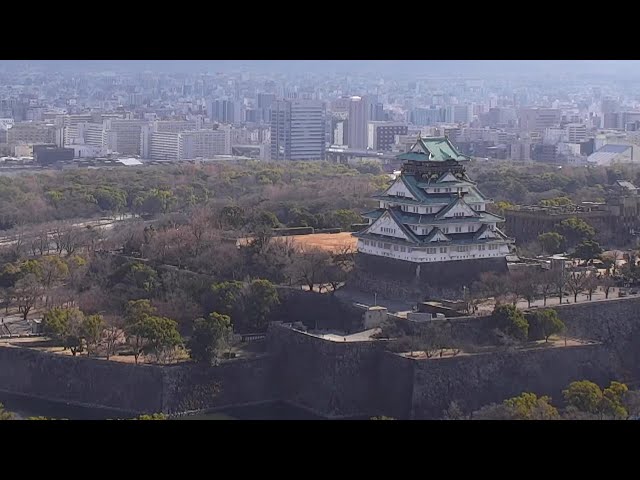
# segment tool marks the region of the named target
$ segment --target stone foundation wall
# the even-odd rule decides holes
[[[356,258],[356,270],[364,278],[368,277],[381,281],[400,284],[406,289],[419,291],[425,294],[441,292],[449,290],[461,291],[460,279],[463,278],[468,287],[485,272],[508,273],[506,258],[496,258],[474,259],[461,261],[416,263],[361,253],[357,253]],[[415,274],[419,266],[419,275]]]
[[[195,365],[166,366],[138,365],[81,357],[66,356],[28,349],[2,346],[0,350],[0,390],[8,392],[90,407],[102,407],[133,414],[162,412],[171,413],[208,409],[232,405],[270,401],[275,398],[271,386],[273,380],[270,375],[269,362],[266,358],[238,359],[214,368],[202,368]]]
[[[640,374],[640,298],[628,298],[555,307],[568,328],[569,335],[598,340],[598,344],[482,354],[420,360],[406,358],[384,351],[384,342],[333,342],[291,329],[281,324],[271,324],[267,337],[267,354],[261,357],[227,362],[218,367],[204,368],[194,365],[162,366],[134,365],[82,357],[76,358],[16,347],[0,346],[0,390],[87,406],[101,406],[125,412],[146,413],[162,411],[172,413],[276,400],[283,400],[331,418],[384,415],[400,418],[440,418],[450,401],[457,400],[469,411],[526,391],[551,395],[558,403],[563,388],[573,380],[588,379],[603,385],[611,380],[632,381]],[[487,330],[487,318],[446,319],[456,337],[479,341]]]

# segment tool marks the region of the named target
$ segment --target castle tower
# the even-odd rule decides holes
[[[369,220],[369,226],[362,231],[354,234],[357,238],[359,266],[387,275],[399,276],[407,279],[416,278],[434,285],[454,284],[467,285],[483,271],[506,271],[506,259],[513,241],[497,228],[497,224],[504,222],[503,218],[485,210],[492,201],[483,196],[466,174],[464,165],[470,158],[460,154],[446,137],[419,138],[410,150],[397,157],[404,162],[401,174],[383,194],[374,197],[379,203],[379,208],[362,215]]]

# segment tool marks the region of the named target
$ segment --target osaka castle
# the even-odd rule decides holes
[[[496,226],[505,219],[487,211],[485,207],[492,202],[484,196],[466,174],[465,165],[470,158],[459,153],[447,137],[419,138],[409,151],[396,157],[404,162],[401,173],[384,193],[373,197],[379,204],[379,208],[363,214],[370,226],[353,235],[357,237],[358,263],[361,268],[373,269],[378,273],[413,277],[434,283],[469,282],[485,271],[506,271],[506,260],[513,242]]]

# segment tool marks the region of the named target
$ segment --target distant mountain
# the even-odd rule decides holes
[[[630,60],[32,60],[26,61],[13,60],[0,62],[0,70],[22,70],[27,66],[48,71],[73,72],[98,72],[107,71],[136,73],[146,71],[152,71],[170,73],[193,73],[243,71],[261,73],[324,73],[328,72],[362,74],[372,73],[387,75],[395,73],[406,74],[448,76],[453,75],[478,76],[489,76],[509,74],[540,76],[540,75],[595,74],[617,76],[635,76],[640,74],[640,61]]]

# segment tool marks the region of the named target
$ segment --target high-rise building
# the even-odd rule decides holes
[[[240,101],[221,99],[223,100],[212,100],[207,103],[207,113],[209,118],[213,121],[228,124],[239,123],[244,121],[243,114],[243,107]]]
[[[368,132],[367,127],[368,122],[372,120],[372,105],[370,97],[366,96],[359,97],[355,96],[350,98],[348,118],[349,122],[348,127],[349,147],[353,149],[366,149]]]
[[[434,125],[445,121],[445,109],[440,107],[431,107],[429,108],[415,108],[410,113],[409,119],[412,124],[419,126],[425,126]]]
[[[408,126],[405,124],[397,122],[386,122],[370,121],[368,124],[368,139],[367,148],[379,151],[390,151],[395,143],[396,135],[407,135],[408,131]]]
[[[114,151],[122,154],[133,155],[141,155],[141,136],[143,127],[150,125],[148,121],[140,120],[109,120],[107,123],[108,129],[115,134],[115,142],[113,146]]]
[[[580,143],[586,141],[587,137],[587,128],[585,124],[579,123],[570,123],[565,126],[566,132],[567,141],[570,143]]]
[[[326,109],[323,102],[310,100],[279,100],[272,105],[271,114],[271,160],[320,160],[325,158],[325,117]]]
[[[7,143],[10,145],[14,145],[19,143],[32,144],[51,144],[56,143],[56,128],[55,124],[35,122],[15,122],[12,127],[7,130]]]
[[[601,113],[606,114],[618,112],[620,108],[618,102],[614,99],[608,98],[606,98],[602,100],[601,105]]]
[[[450,123],[462,123],[469,124],[473,118],[473,105],[462,104],[464,105],[451,105],[446,107],[445,122]]]
[[[154,132],[150,134],[149,156],[151,160],[164,161],[176,161],[200,158],[211,158],[218,155],[231,155],[231,140],[230,129],[226,128],[220,128],[213,130],[195,130],[179,132]]]
[[[548,128],[554,127],[559,125],[561,120],[561,112],[559,109],[547,108],[525,108],[520,111],[520,129],[527,132],[537,132],[542,133]]]

